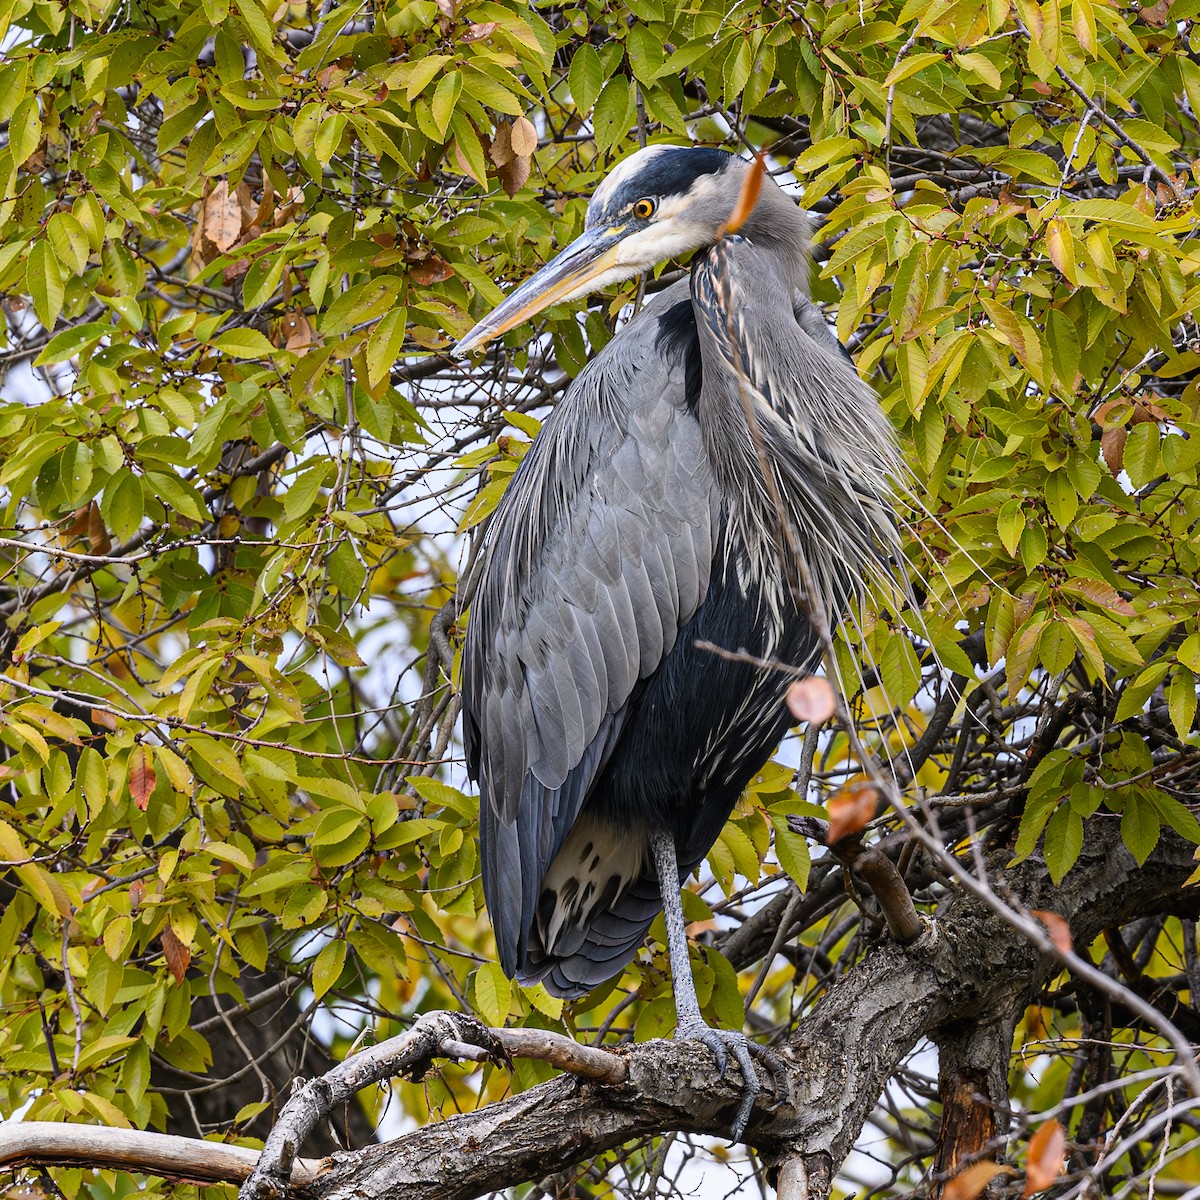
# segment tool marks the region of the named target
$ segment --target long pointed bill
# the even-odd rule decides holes
[[[462,357],[529,319],[552,304],[577,298],[609,282],[616,282],[637,272],[637,267],[622,268],[617,259],[617,246],[628,230],[626,225],[599,226],[585,232],[511,294],[504,301],[457,343],[451,352],[454,357]]]

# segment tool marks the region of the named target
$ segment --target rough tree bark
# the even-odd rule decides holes
[[[746,1135],[788,1187],[802,1179],[805,1196],[822,1198],[888,1081],[919,1039],[930,1038],[942,1044],[951,1098],[977,1127],[968,1142],[943,1144],[941,1169],[949,1170],[1003,1134],[1004,1070],[1016,1014],[1061,965],[976,894],[952,888],[925,935],[907,949],[890,942],[874,948],[801,1020],[780,1051],[789,1065],[789,1096],[774,1096],[768,1084]],[[461,1200],[545,1176],[639,1137],[669,1130],[722,1136],[741,1095],[736,1070],[722,1080],[708,1051],[695,1043],[654,1041],[615,1051],[628,1065],[623,1082],[604,1084],[568,1074],[500,1103],[429,1126],[388,1143],[336,1153],[292,1176],[293,1191],[309,1200]],[[1054,887],[1042,862],[1033,858],[1005,873],[1006,894],[1022,908],[1053,911],[1069,922],[1076,947],[1085,945],[1107,928],[1153,912],[1194,918],[1200,910],[1200,889],[1182,887],[1194,865],[1190,846],[1168,836],[1140,870],[1122,845],[1116,819],[1086,847],[1061,886]],[[52,1142],[32,1146],[28,1129],[19,1143],[0,1126],[0,1164],[80,1161]],[[134,1156],[146,1172],[179,1175],[176,1154]],[[113,1130],[113,1164],[132,1167]],[[996,872],[1005,866],[1009,853],[1000,851],[988,865]],[[240,1159],[228,1178],[246,1178]]]
[[[828,1179],[847,1155],[891,1075],[921,1038],[942,1039],[953,1047],[953,1069],[980,1086],[989,1113],[983,1141],[1003,1133],[999,1116],[1007,1097],[1003,1077],[1014,1021],[1029,999],[1060,967],[978,897],[955,890],[949,893],[928,934],[907,950],[889,942],[872,951],[801,1021],[781,1051],[791,1067],[790,1097],[766,1096],[756,1109],[747,1137],[771,1163],[800,1161],[810,1183]],[[453,1200],[520,1183],[641,1136],[670,1129],[721,1136],[740,1098],[737,1075],[721,1080],[707,1051],[691,1043],[652,1042],[628,1049],[629,1077],[619,1085],[601,1085],[566,1075],[505,1102],[422,1129],[391,1143],[336,1155],[305,1193],[321,1200]],[[1153,911],[1189,916],[1200,910],[1200,890],[1181,888],[1194,865],[1189,845],[1168,837],[1141,870],[1123,847],[1116,820],[1092,842],[1059,888],[1053,885],[1042,861],[1032,858],[1006,874],[1005,887],[1024,908],[1053,911],[1069,922],[1076,945],[1086,945],[1105,928]],[[986,1043],[997,1054],[990,1067],[977,1060]],[[1003,850],[988,865],[998,873],[1011,855]],[[965,1146],[942,1165],[961,1161]]]

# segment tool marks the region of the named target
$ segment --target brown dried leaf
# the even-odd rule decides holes
[[[1068,922],[1060,915],[1048,910],[1032,910],[1032,914],[1047,930],[1056,949],[1063,954],[1069,953],[1072,949],[1073,941]]]
[[[139,909],[146,890],[144,882],[136,878],[129,886],[129,896],[132,910],[135,912]]]
[[[1161,28],[1167,23],[1173,0],[1157,0],[1156,4],[1142,6],[1138,12],[1138,16],[1144,21],[1154,27]]]
[[[827,806],[829,817],[829,828],[826,845],[832,845],[843,838],[860,831],[873,819],[877,811],[879,796],[875,785],[866,781],[860,781],[840,787],[830,799]]]
[[[998,1174],[1014,1174],[1013,1167],[990,1161],[980,1161],[971,1164],[948,1181],[942,1193],[943,1200],[975,1200]]]
[[[269,226],[275,211],[275,199],[276,195],[273,187],[269,180],[264,182],[262,196],[259,202],[251,223],[259,226],[265,229]]]
[[[1051,1186],[1062,1174],[1066,1143],[1065,1132],[1058,1120],[1052,1119],[1041,1126],[1031,1139],[1028,1156],[1025,1188],[1023,1194],[1023,1200]]]
[[[491,21],[475,24],[469,24],[466,32],[459,40],[464,43],[469,43],[485,39],[499,28],[499,22]]]
[[[151,752],[146,746],[135,747],[131,754],[129,776],[129,789],[137,808],[143,812],[147,809],[149,799],[157,782]]]
[[[1165,409],[1156,403],[1146,395],[1135,396],[1133,410],[1130,420],[1131,424],[1156,423],[1166,420],[1168,415]]]
[[[161,938],[162,946],[167,965],[177,984],[183,983],[191,957],[191,951],[177,936],[169,923],[164,928]]]
[[[498,168],[497,174],[502,186],[509,197],[515,196],[526,183],[531,172],[531,159],[527,157],[514,157],[508,162]]]
[[[224,268],[222,272],[222,278],[225,285],[229,285],[246,274],[250,265],[250,259],[246,258],[240,258],[235,261]]]
[[[221,179],[214,186],[204,202],[203,209],[204,235],[222,254],[232,248],[240,238],[242,227],[242,209],[236,193],[230,194],[227,179]]]
[[[536,151],[538,144],[537,132],[533,124],[526,118],[522,116],[515,119],[509,130],[510,143],[513,151],[516,155],[526,157],[530,156]]]
[[[87,528],[87,535],[89,544],[93,552],[99,555],[106,555],[112,550],[112,541],[106,529],[98,504],[94,500],[88,505]]]
[[[453,270],[447,262],[436,255],[432,255],[424,261],[413,265],[409,269],[410,276],[418,285],[427,286],[445,280],[454,274]]]
[[[275,344],[282,343],[285,348],[294,352],[301,356],[317,342],[316,332],[301,309],[296,309],[285,314],[281,320]]]
[[[505,122],[500,122],[497,126],[496,132],[488,152],[488,158],[498,167],[502,167],[513,160],[514,154],[511,141],[511,126]]]
[[[811,676],[794,682],[789,686],[786,698],[788,708],[797,721],[819,724],[831,718],[836,710],[836,694],[827,680],[819,676]]]
[[[84,538],[88,531],[89,506],[85,505],[73,512],[71,523],[60,532],[59,539],[64,545],[69,545],[77,540]]]
[[[90,723],[95,726],[113,731],[117,730],[117,719],[112,713],[105,710],[92,708],[90,711],[89,717]]]
[[[298,186],[292,188],[287,197],[285,203],[276,210],[273,223],[275,228],[280,228],[291,220],[300,211],[304,201],[304,190]]]
[[[1123,456],[1128,434],[1126,428],[1116,428],[1106,430],[1102,433],[1100,447],[1102,456],[1112,475],[1117,476],[1123,469]]]

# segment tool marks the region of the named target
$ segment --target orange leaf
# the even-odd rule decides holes
[[[453,275],[453,270],[446,261],[437,256],[433,255],[423,262],[411,266],[409,273],[411,278],[419,285],[426,286],[445,280]]]
[[[835,792],[828,802],[829,824],[827,844],[832,845],[844,837],[862,830],[876,814],[879,796],[875,784],[861,781],[846,785]]]
[[[168,967],[175,979],[177,984],[182,984],[191,958],[191,950],[177,937],[169,923],[164,928],[161,939],[162,946]]]
[[[817,675],[794,681],[789,687],[786,698],[788,707],[797,721],[819,724],[829,719],[836,712],[836,698],[833,688],[826,679]]]
[[[942,1194],[944,1200],[975,1200],[998,1174],[1014,1174],[1012,1167],[991,1161],[980,1161],[971,1164],[947,1182]]]
[[[1063,954],[1069,953],[1072,949],[1073,941],[1068,922],[1059,914],[1046,910],[1032,910],[1032,914],[1047,930],[1056,949]]]
[[[1119,475],[1123,468],[1123,454],[1128,435],[1125,428],[1106,429],[1102,434],[1100,444],[1102,456],[1110,471],[1115,476]]]
[[[104,524],[98,504],[93,499],[87,507],[87,535],[90,547],[94,553],[101,555],[107,555],[112,548],[112,544]]]
[[[729,233],[735,233],[743,226],[753,210],[761,192],[762,181],[765,171],[765,164],[762,152],[759,152],[747,174],[737,202],[731,214],[719,236]]]
[[[94,708],[90,710],[90,722],[97,727],[104,728],[114,731],[117,729],[117,719],[112,713],[104,710]]]
[[[1061,1176],[1066,1145],[1065,1131],[1057,1120],[1052,1119],[1041,1126],[1032,1138],[1030,1143],[1023,1200],[1049,1187]]]
[[[141,746],[135,748],[131,754],[129,776],[129,788],[138,810],[145,811],[157,781],[156,774],[153,768],[151,752],[147,747]]]

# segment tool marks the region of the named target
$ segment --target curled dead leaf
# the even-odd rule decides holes
[[[511,140],[511,126],[505,122],[499,122],[488,151],[488,157],[495,166],[501,167],[510,162],[514,155]]]
[[[833,716],[836,710],[836,696],[832,687],[825,678],[818,676],[811,676],[793,682],[788,689],[786,700],[788,708],[797,721],[813,724],[820,724]]]
[[[98,503],[93,500],[89,504],[87,512],[87,536],[91,550],[97,555],[106,555],[112,550],[112,542],[104,523]]]
[[[104,710],[94,708],[90,710],[89,717],[90,723],[97,727],[107,729],[114,732],[117,728],[117,719],[112,713]]]
[[[475,42],[487,38],[499,28],[499,22],[490,21],[476,24],[469,24],[466,32],[459,40],[464,43]]]
[[[316,341],[315,331],[302,310],[296,309],[284,314],[281,319],[275,342],[302,356]]]
[[[874,784],[866,781],[858,781],[839,788],[828,801],[829,825],[827,844],[832,845],[843,838],[860,831],[875,817],[879,800],[878,790]]]
[[[422,286],[427,286],[450,278],[454,273],[450,265],[437,255],[432,255],[423,261],[412,265],[409,270],[409,274],[413,281]]]
[[[1002,1174],[1011,1175],[1016,1173],[1011,1166],[990,1161],[980,1161],[971,1164],[948,1181],[942,1193],[943,1200],[975,1200],[996,1176]]]
[[[1063,954],[1069,953],[1072,949],[1073,941],[1068,922],[1059,914],[1046,910],[1032,910],[1032,914],[1046,929],[1056,949]]]
[[[1063,1171],[1063,1163],[1066,1146],[1065,1130],[1055,1118],[1040,1126],[1030,1142],[1026,1174],[1026,1184],[1023,1194],[1024,1200],[1049,1187],[1059,1178]]]

